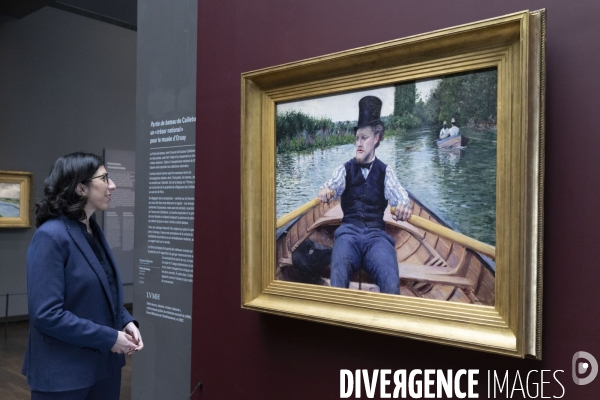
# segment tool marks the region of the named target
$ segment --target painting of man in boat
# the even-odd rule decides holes
[[[497,71],[493,69],[375,88],[345,94],[277,104],[276,134],[277,138],[276,195],[277,216],[276,251],[276,279],[304,283],[475,304],[493,305],[495,280],[495,232]],[[452,121],[455,134],[441,139],[444,121]],[[455,139],[453,146],[440,146],[439,140]]]

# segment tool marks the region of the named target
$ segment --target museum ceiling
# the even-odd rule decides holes
[[[13,18],[23,18],[43,8],[48,6],[79,14],[88,17],[121,26],[128,29],[136,30],[137,24],[137,0],[62,0],[58,1],[52,0],[0,0],[0,15]]]

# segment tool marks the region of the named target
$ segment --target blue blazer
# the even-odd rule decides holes
[[[116,341],[118,334],[133,318],[123,306],[123,294],[121,282],[114,258],[103,234],[94,220],[89,221],[96,229],[106,253],[116,270],[118,307],[114,307],[109,285],[106,274],[76,221],[62,216],[44,222],[35,233],[27,254],[28,300],[30,323],[28,342],[22,372],[27,378],[30,388],[39,391],[52,392],[74,390],[91,386],[98,381],[108,378],[112,373],[117,373],[125,363],[125,356],[110,351]]]

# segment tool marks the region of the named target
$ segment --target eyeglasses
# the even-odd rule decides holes
[[[109,182],[109,174],[107,171],[107,173],[93,177],[87,180],[86,182],[89,181],[94,180],[92,179],[101,178],[107,185]]]

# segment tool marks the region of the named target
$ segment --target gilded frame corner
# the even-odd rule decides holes
[[[242,308],[248,309],[517,357],[541,358],[541,337],[544,145],[545,53],[545,10],[522,12],[265,69],[243,73],[241,77],[241,193],[242,256],[241,275]],[[498,132],[498,151],[496,207],[496,253],[495,306],[485,306],[447,303],[419,298],[410,298],[278,281],[274,279],[275,251],[275,102],[342,92],[361,88],[474,70],[496,66],[498,73]]]
[[[33,189],[32,182],[32,174],[28,172],[12,171],[0,171],[0,183],[15,184],[19,184],[19,198],[18,202],[19,206],[19,217],[0,217],[0,228],[32,228],[30,217],[32,193]]]

